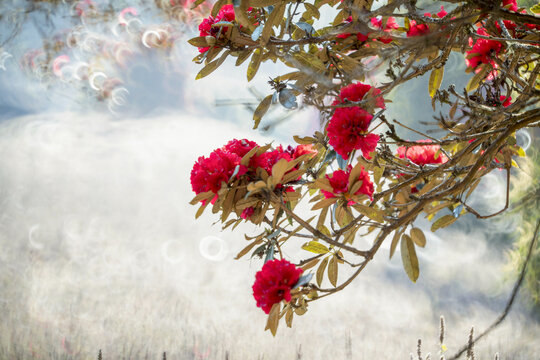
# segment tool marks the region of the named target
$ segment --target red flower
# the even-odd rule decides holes
[[[219,33],[223,34],[227,32],[228,27],[212,27],[212,25],[222,21],[231,22],[235,20],[234,8],[232,4],[229,4],[222,7],[214,19],[211,15],[210,17],[204,19],[199,26],[200,36],[211,36],[217,38]],[[207,51],[211,47],[199,47],[199,52],[203,53]]]
[[[429,26],[426,24],[419,24],[414,20],[410,20],[409,23],[409,29],[407,32],[407,37],[425,35],[429,33]],[[449,14],[445,11],[443,6],[441,6],[441,10],[437,13],[438,18],[442,18]],[[423,15],[427,17],[432,17],[431,13],[427,12]]]
[[[516,11],[518,10],[517,1],[515,0],[503,0],[502,3],[502,7],[504,7],[511,11]]]
[[[465,60],[468,68],[475,69],[481,64],[490,64],[494,66],[496,65],[493,59],[494,56],[498,55],[501,51],[503,47],[502,43],[497,41],[480,38],[475,41],[477,42],[473,44],[473,39],[469,37],[469,45],[473,49],[466,51],[467,55]],[[477,31],[478,35],[487,36],[489,35],[484,28],[479,28]]]
[[[386,32],[390,32],[391,30],[399,28],[399,26],[393,17],[389,17],[385,26],[383,30],[382,25],[382,20],[375,17],[370,19],[371,23],[376,29],[385,31]],[[369,33],[365,34],[361,33],[357,33],[356,35],[359,42],[364,42],[368,40]],[[340,39],[345,39],[353,35],[349,33],[342,33],[335,36]],[[376,39],[372,40],[378,40],[386,44],[392,41],[392,39],[387,37],[383,37]],[[349,16],[345,21],[351,24],[352,20],[352,16]]]
[[[273,305],[280,302],[284,299],[288,302],[292,299],[290,292],[292,288],[298,281],[303,270],[286,260],[276,260],[267,261],[260,271],[256,273],[256,278],[252,288],[254,297],[257,302],[257,306],[261,308],[268,315]]]
[[[435,164],[439,164],[446,163],[448,160],[447,156],[443,153],[439,151],[441,146],[437,145],[417,145],[409,147],[398,147],[397,151],[399,158],[407,158],[414,163],[418,165]],[[420,140],[418,142],[431,143],[431,140]]]
[[[312,158],[318,154],[318,151],[314,148],[312,144],[308,144],[304,145],[298,145],[294,150],[292,153],[293,160],[301,156],[308,154],[310,154],[310,158]]]
[[[415,20],[410,20],[409,25],[409,29],[406,34],[407,34],[407,37],[418,36],[424,35],[429,33],[429,28],[427,24],[417,24]]]
[[[246,220],[249,220],[253,214],[254,212],[254,208],[250,206],[250,207],[245,208],[241,214],[240,217]]]
[[[371,91],[371,95],[375,98],[375,107],[384,109],[385,107],[384,99],[380,95],[381,91],[367,84],[359,83],[354,83],[341,88],[339,96],[335,99],[332,105],[337,105],[347,101],[357,102],[363,100],[367,93]]]
[[[221,188],[223,182],[227,183],[232,175],[234,174],[238,165],[238,171],[236,176],[240,176],[246,173],[247,169],[245,166],[240,165],[241,157],[236,154],[221,149],[217,149],[212,152],[208,158],[201,156],[194,165],[194,166],[191,172],[191,182],[193,191],[197,194],[204,192],[211,191],[216,194]],[[211,201],[215,202],[216,198]]]
[[[502,106],[507,107],[511,105],[511,100],[513,99],[509,96],[500,95],[500,100],[502,104]]]
[[[389,32],[393,30],[393,29],[397,29],[400,27],[399,26],[396,22],[395,18],[391,17],[388,18],[385,26],[383,30],[382,25],[382,18],[379,19],[374,17],[370,19],[371,23],[376,29],[381,30],[385,32]],[[380,37],[376,39],[386,44],[391,43],[392,39],[388,37]]]
[[[252,157],[250,163],[250,167],[255,169],[262,168],[270,175],[272,174],[272,167],[281,159],[285,159],[288,161],[292,161],[292,156],[288,152],[284,151],[281,145],[274,150],[265,152],[263,154]]]
[[[342,193],[348,200],[349,196],[363,194],[367,195],[371,199],[374,192],[374,187],[372,182],[369,176],[368,172],[364,171],[362,167],[358,180],[362,181],[361,187],[353,194],[349,194],[348,184],[349,176],[352,168],[349,164],[347,171],[341,170],[337,170],[332,173],[332,177],[326,175],[326,177],[329,181],[333,189],[332,192],[321,190],[325,198],[330,198],[337,197]],[[355,203],[353,200],[349,200],[348,204],[351,205]]]
[[[223,149],[232,153],[236,154],[242,158],[245,155],[251,150],[258,145],[257,143],[246,139],[239,140],[237,139],[233,139],[226,144]]]
[[[327,132],[329,139],[329,144],[334,147],[335,151],[346,160],[350,154],[354,150],[360,149],[366,158],[370,159],[370,153],[375,150],[380,136],[366,133],[373,116],[363,109],[358,107],[336,108],[333,116],[328,125]]]

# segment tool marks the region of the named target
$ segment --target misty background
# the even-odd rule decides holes
[[[428,221],[419,218],[418,225],[427,231],[427,247],[418,251],[421,273],[416,285],[408,281],[398,253],[389,261],[388,243],[353,284],[336,295],[311,303],[305,316],[295,316],[292,330],[281,324],[275,339],[264,329],[266,317],[253,300],[251,286],[263,260],[245,258],[233,261],[235,254],[246,245],[243,233],[254,234],[256,227],[244,223],[233,232],[221,230],[216,216],[208,212],[195,221],[196,208],[188,204],[194,195],[188,178],[195,160],[234,138],[247,138],[262,143],[292,144],[292,135],[310,135],[320,127],[316,111],[307,108],[290,114],[277,106],[260,126],[269,130],[252,130],[251,111],[270,90],[267,80],[288,70],[278,64],[262,64],[256,78],[248,85],[245,75],[247,63],[236,69],[230,60],[205,79],[193,80],[201,66],[190,62],[198,50],[184,42],[195,33],[192,27],[170,23],[171,47],[164,49],[145,46],[133,35],[113,31],[118,18],[80,27],[81,44],[65,53],[70,59],[57,68],[28,69],[18,60],[41,45],[41,26],[55,34],[72,29],[70,8],[56,12],[50,25],[37,13],[26,18],[16,41],[5,44],[0,53],[0,155],[0,356],[7,358],[95,358],[101,348],[105,359],[160,357],[165,350],[170,359],[296,359],[300,353],[306,359],[406,359],[416,351],[417,338],[423,339],[423,350],[438,358],[439,316],[446,317],[448,356],[465,343],[471,326],[481,332],[502,312],[514,282],[516,270],[509,268],[508,252],[512,247],[512,237],[521,227],[519,213],[479,222],[469,216],[431,235]],[[478,358],[492,358],[497,351],[503,359],[538,359],[540,322],[521,294],[506,321],[476,346]],[[393,92],[386,116],[415,125],[433,118],[425,77]],[[493,173],[487,176],[476,190],[473,204],[488,212],[504,207],[505,183],[503,174]],[[88,64],[87,72],[121,80],[115,97],[99,100],[101,83],[76,78],[82,62]],[[454,82],[458,88],[466,85],[463,56],[452,54],[442,87]],[[153,30],[164,20],[141,10],[134,25]],[[107,52],[108,41],[123,44],[126,52]],[[530,145],[536,139],[522,132],[517,140]],[[357,238],[357,243],[368,247],[372,238]],[[12,24],[4,23],[0,27],[7,33]],[[291,260],[299,260],[298,254],[291,250]],[[370,78],[377,85],[377,73]]]

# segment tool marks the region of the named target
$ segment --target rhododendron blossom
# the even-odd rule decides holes
[[[211,16],[204,19],[199,26],[200,36],[211,36],[218,39],[220,33],[226,33],[228,29],[226,26],[222,27],[215,27],[212,25],[223,21],[227,22],[231,22],[235,20],[234,8],[232,4],[229,4],[222,7],[218,13],[215,18]],[[203,53],[210,49],[210,47],[199,47],[199,52]]]
[[[256,142],[245,139],[240,140],[236,139],[234,139],[228,142],[224,147],[224,151],[225,150],[238,155],[238,156],[242,157],[248,153],[251,150],[258,145]]]
[[[403,159],[406,158],[416,164],[421,166],[428,164],[440,164],[445,163],[449,160],[446,155],[439,150],[441,150],[439,145],[416,145],[408,147],[398,147],[397,152],[398,156]],[[417,142],[431,143],[431,140],[420,140]]]
[[[332,192],[321,190],[325,198],[331,198],[343,196],[348,200],[348,205],[351,205],[355,203],[354,201],[349,199],[349,197],[354,195],[365,194],[371,199],[373,199],[374,187],[373,183],[370,178],[368,173],[362,166],[362,169],[357,180],[362,182],[362,184],[358,190],[353,194],[349,194],[349,176],[352,168],[349,164],[347,171],[339,170],[334,171],[331,176],[327,175],[326,176],[333,190]]]
[[[481,64],[490,64],[495,67],[495,63],[493,57],[499,54],[503,48],[503,44],[497,41],[480,38],[476,39],[476,42],[474,43],[472,38],[469,38],[469,44],[472,48],[471,50],[467,51],[466,62],[467,67],[471,69],[475,69]],[[484,36],[490,36],[484,28],[477,29],[477,34]]]
[[[253,214],[254,212],[254,208],[250,206],[250,207],[245,208],[242,212],[240,216],[242,219],[249,220]]]
[[[332,104],[333,105],[337,105],[345,102],[346,101],[357,102],[368,99],[364,99],[368,93],[375,98],[374,101],[375,107],[384,109],[385,105],[384,100],[382,96],[380,96],[381,92],[379,89],[375,88],[370,85],[361,83],[354,83],[349,85],[342,88],[341,89],[339,94]]]
[[[259,307],[268,315],[273,305],[284,300],[288,302],[291,300],[291,289],[298,281],[303,271],[301,268],[297,268],[295,265],[284,259],[280,260],[277,259],[266,262],[260,271],[256,273],[256,280],[252,287],[253,291],[253,295]]]
[[[213,151],[208,158],[201,156],[195,164],[191,172],[191,183],[193,191],[197,194],[210,191],[216,194],[221,188],[223,182],[227,183],[232,175],[236,172],[236,176],[240,176],[247,172],[247,167],[240,165],[241,157],[236,154],[230,152],[223,149],[218,149]],[[213,201],[215,203],[215,197]]]
[[[518,10],[517,1],[515,0],[503,0],[502,3],[502,7],[506,8],[511,11],[516,11]]]
[[[340,156],[347,160],[352,151],[360,149],[367,160],[371,158],[370,153],[374,151],[379,140],[379,135],[367,133],[373,116],[363,109],[358,107],[346,107],[344,108],[337,108],[327,127],[327,131],[329,143]]]
[[[425,35],[429,33],[429,26],[426,24],[419,24],[414,20],[410,20],[409,24],[409,28],[407,32],[407,37],[418,36]],[[442,18],[446,16],[447,12],[445,11],[443,6],[441,6],[441,10],[437,13],[437,18]],[[423,15],[427,17],[432,17],[431,13],[427,12]]]
[[[400,28],[393,17],[389,17],[383,29],[382,22],[382,18],[380,19],[375,17],[370,19],[370,21],[373,27],[378,30],[382,30],[385,32],[389,32],[395,29]],[[359,42],[363,42],[368,41],[369,33],[365,34],[359,32],[356,35]],[[377,40],[382,42],[386,44],[390,43],[392,40],[391,38],[384,36],[386,37],[380,37],[372,40]],[[340,39],[346,39],[352,35],[351,33],[343,33],[335,36]],[[345,21],[351,24],[352,20],[352,16],[349,16]]]
[[[272,167],[281,159],[285,159],[288,161],[292,161],[292,156],[288,152],[284,151],[281,145],[274,150],[268,151],[260,155],[253,157],[250,162],[250,166],[254,168],[263,168],[270,176],[272,173]]]

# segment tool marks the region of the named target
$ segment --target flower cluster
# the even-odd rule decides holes
[[[381,30],[388,33],[394,30],[399,28],[399,26],[396,22],[395,18],[391,17],[388,18],[384,28],[382,23],[382,19],[374,17],[370,19],[371,25],[377,30]],[[356,36],[359,42],[366,42],[369,37],[369,33],[365,34],[361,33],[357,33]],[[390,43],[392,40],[389,36],[383,36],[372,40],[377,40],[382,42],[386,44]],[[350,33],[343,33],[335,36],[340,39],[346,39],[353,35]],[[345,21],[351,24],[352,20],[352,15],[345,20]]]
[[[213,204],[217,200],[219,191],[223,185],[234,179],[238,179],[244,176],[246,181],[249,182],[257,180],[257,169],[263,169],[268,175],[272,175],[272,168],[280,159],[285,159],[289,162],[299,158],[300,156],[307,155],[308,159],[314,156],[318,153],[311,145],[300,145],[295,148],[291,147],[284,150],[281,145],[272,150],[270,149],[259,154],[254,154],[244,166],[241,162],[243,157],[247,155],[253,148],[258,147],[258,143],[245,139],[240,140],[233,139],[223,147],[215,150],[207,157],[201,156],[194,165],[191,174],[191,180],[192,190],[197,194],[212,191],[215,195],[212,201]],[[245,209],[241,217],[246,219],[253,214],[253,210]],[[281,183],[275,188],[282,189]],[[290,188],[285,188],[286,191],[290,191]],[[291,171],[298,168],[294,167]]]
[[[466,52],[466,64],[468,69],[475,70],[481,64],[490,64],[494,67],[496,67],[496,63],[493,59],[493,57],[498,55],[503,48],[503,44],[500,42],[492,40],[480,38],[474,42],[472,38],[469,38],[469,45],[472,49]],[[484,28],[481,27],[477,29],[477,35],[487,36],[489,35]]]
[[[356,182],[360,181],[361,183],[360,187],[352,195],[350,192],[350,188],[349,179],[352,168],[349,164],[347,171],[341,170],[337,170],[332,173],[332,176],[326,175],[327,178],[333,190],[331,191],[321,190],[325,198],[344,197],[347,201],[347,205],[352,205],[356,202],[349,197],[362,194],[366,195],[371,199],[373,199],[374,187],[373,183],[370,178],[368,173],[364,169],[363,167],[357,179],[352,180]]]
[[[419,36],[428,34],[430,30],[428,25],[426,24],[419,24],[414,20],[410,20],[409,24],[409,28],[407,31],[407,37]],[[436,15],[436,17],[441,18],[445,17],[448,13],[445,11],[443,6],[441,6],[441,11],[439,11]],[[427,17],[432,17],[431,13],[427,12],[423,15]]]
[[[203,37],[211,36],[217,39],[221,36],[220,35],[225,33],[228,31],[228,27],[224,26],[221,27],[217,26],[213,26],[217,23],[222,22],[231,22],[235,20],[234,8],[232,4],[227,5],[223,6],[215,17],[210,16],[204,19],[199,26],[200,36]],[[203,53],[209,50],[211,47],[199,47],[199,52]]]
[[[397,152],[398,156],[403,159],[406,158],[412,162],[420,166],[428,164],[442,164],[447,162],[448,160],[447,156],[441,152],[441,149],[439,145],[414,145],[416,146],[404,147],[398,147]],[[417,142],[421,142],[429,144],[432,141],[428,140],[420,140]]]
[[[295,265],[284,259],[280,260],[277,259],[266,262],[260,271],[256,273],[256,279],[253,285],[253,294],[258,306],[268,315],[273,305],[284,300],[288,302],[291,300],[291,290],[298,281],[303,271],[301,268],[297,268]]]
[[[361,150],[363,154],[367,159],[371,158],[370,153],[374,151],[379,140],[379,135],[368,133],[369,127],[373,117],[370,113],[363,108],[358,106],[336,108],[327,128],[329,143],[342,158],[347,159],[354,150]],[[380,90],[372,87],[370,85],[359,83],[355,83],[341,89],[339,96],[336,98],[332,105],[338,105],[348,101],[354,102],[367,101],[364,106],[369,109],[385,107],[384,100],[380,95]]]

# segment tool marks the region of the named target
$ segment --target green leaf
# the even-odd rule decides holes
[[[261,102],[257,107],[255,110],[253,117],[254,122],[254,126],[253,129],[257,129],[261,120],[264,115],[268,110],[271,104],[272,100],[272,95],[267,95]]]
[[[316,241],[310,241],[310,242],[303,244],[301,248],[304,250],[309,251],[316,254],[325,254],[329,252],[329,249],[324,245]]]
[[[215,60],[209,63],[200,70],[196,77],[196,80],[200,79],[208,75],[218,68],[224,61],[229,54],[231,52],[228,50],[222,54],[222,56]]]
[[[259,48],[254,51],[254,52],[247,70],[247,78],[248,82],[252,80],[256,74],[259,68],[261,61],[261,49]]]
[[[404,234],[401,240],[401,255],[404,268],[407,274],[411,281],[416,282],[419,276],[419,265],[413,241],[411,239],[408,235]]]
[[[434,232],[438,229],[446,227],[450,225],[456,221],[458,219],[453,215],[444,215],[438,219],[432,224],[431,231]]]
[[[444,76],[444,67],[439,67],[441,68],[437,68],[433,69],[430,75],[428,87],[429,89],[429,94],[431,98],[433,98],[436,92],[440,87]]]

